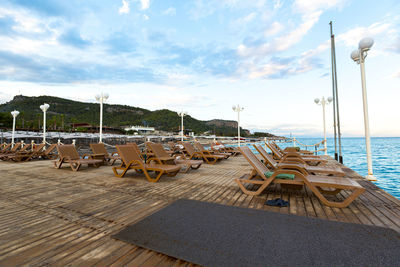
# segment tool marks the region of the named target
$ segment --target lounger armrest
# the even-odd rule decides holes
[[[288,169],[292,170],[296,170],[300,172],[304,175],[307,176],[308,174],[306,170],[304,169],[305,168],[294,164],[283,163],[282,165],[279,165],[278,169],[275,171],[282,170],[288,170]]]
[[[161,165],[163,164],[161,160],[159,158],[155,158],[153,157],[147,160],[148,165],[149,164],[153,161],[154,161]]]

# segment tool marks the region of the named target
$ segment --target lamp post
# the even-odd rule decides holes
[[[11,112],[11,114],[13,117],[13,126],[12,135],[12,139],[11,144],[12,142],[12,148],[14,145],[14,140],[15,130],[16,118],[19,114],[20,112],[16,110],[15,110]]]
[[[358,50],[354,50],[351,54],[351,58],[360,65],[361,73],[362,92],[363,102],[364,121],[365,133],[366,150],[367,156],[368,172],[367,179],[372,181],[376,181],[376,179],[373,175],[372,160],[370,142],[370,134],[369,123],[368,108],[367,97],[366,86],[365,69],[364,62],[367,55],[367,51],[373,46],[374,42],[373,38],[366,37],[359,42],[359,46]]]
[[[104,102],[108,99],[109,95],[107,93],[103,93],[103,91],[100,95],[96,95],[95,97],[98,102],[100,102],[100,121],[99,138],[99,143],[102,143],[102,136],[103,118],[103,102]]]
[[[242,106],[241,108],[239,104],[236,106],[232,106],[233,111],[236,112],[237,112],[238,116],[238,145],[240,148],[240,112],[243,111],[244,108]]]
[[[49,104],[45,103],[44,104],[40,106],[40,108],[43,112],[44,113],[43,118],[43,144],[46,144],[46,111],[48,110],[49,106]]]
[[[183,121],[183,117],[187,115],[187,112],[183,112],[183,111],[177,114],[181,117],[181,141],[183,141],[184,137],[184,130],[183,126],[184,128]]]
[[[317,105],[321,105],[323,110],[323,120],[324,138],[324,145],[325,155],[327,155],[327,148],[326,131],[325,113],[325,106],[330,103],[331,103],[333,99],[332,97],[328,97],[326,100],[323,96],[321,100],[318,98],[314,99],[314,101]]]

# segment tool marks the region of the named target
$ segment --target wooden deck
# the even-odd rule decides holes
[[[388,227],[400,232],[400,201],[362,178],[356,173],[344,167],[347,174],[360,182],[368,190],[347,208],[341,209],[323,206],[309,190],[298,191],[282,189],[278,186],[272,186],[261,196],[251,197],[241,193],[233,179],[250,172],[250,167],[242,156],[238,156],[214,165],[204,165],[198,170],[194,170],[186,174],[179,174],[175,177],[162,177],[158,183],[148,183],[144,177],[128,173],[125,178],[115,178],[109,165],[97,169],[84,167],[78,172],[73,172],[68,167],[55,171],[51,161],[34,161],[20,164],[16,163],[0,162],[0,266],[29,265],[33,266],[52,265],[60,266],[71,265],[97,266],[122,265],[139,266],[186,266],[191,264],[174,258],[112,239],[110,235],[162,208],[176,199],[185,198],[236,206],[272,211],[339,221]],[[278,197],[290,201],[290,207],[286,208],[271,207],[264,205],[265,199],[273,199]],[[347,196],[345,191],[339,198]]]

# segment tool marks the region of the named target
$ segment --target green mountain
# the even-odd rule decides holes
[[[21,111],[17,119],[17,128],[36,130],[41,127],[43,113],[40,109],[40,105],[47,103],[51,106],[47,112],[47,124],[49,130],[70,130],[72,123],[88,123],[92,125],[97,126],[99,122],[99,104],[81,102],[50,96],[26,97],[28,96],[17,95],[9,102],[0,105],[0,127],[11,127],[12,121],[10,111],[15,110]],[[124,105],[118,105],[104,104],[104,109],[103,122],[104,126],[116,128],[122,128],[123,126],[142,125],[154,127],[158,130],[171,131],[179,131],[180,119],[177,113],[166,109],[153,111],[141,108]],[[237,133],[237,121],[218,120],[202,121],[187,115],[184,120],[186,130],[191,128],[197,135],[208,131],[213,134],[229,136],[235,136]],[[241,129],[243,136],[249,135],[248,130]]]

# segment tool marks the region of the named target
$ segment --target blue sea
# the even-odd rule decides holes
[[[386,137],[384,138],[376,137],[371,139],[371,144],[373,167],[373,173],[377,180],[374,184],[383,189],[387,192],[399,199],[400,199],[400,137]],[[343,164],[352,169],[361,175],[366,176],[368,172],[367,169],[365,138],[342,138],[342,148]],[[320,142],[322,138],[297,138],[300,143],[311,145]],[[334,158],[334,153],[335,151],[333,138],[327,139],[328,155]],[[287,146],[292,146],[292,142],[288,143],[277,143],[283,148]],[[324,154],[324,150],[317,154]],[[314,150],[311,146],[308,150]],[[323,149],[323,146],[318,147]]]

